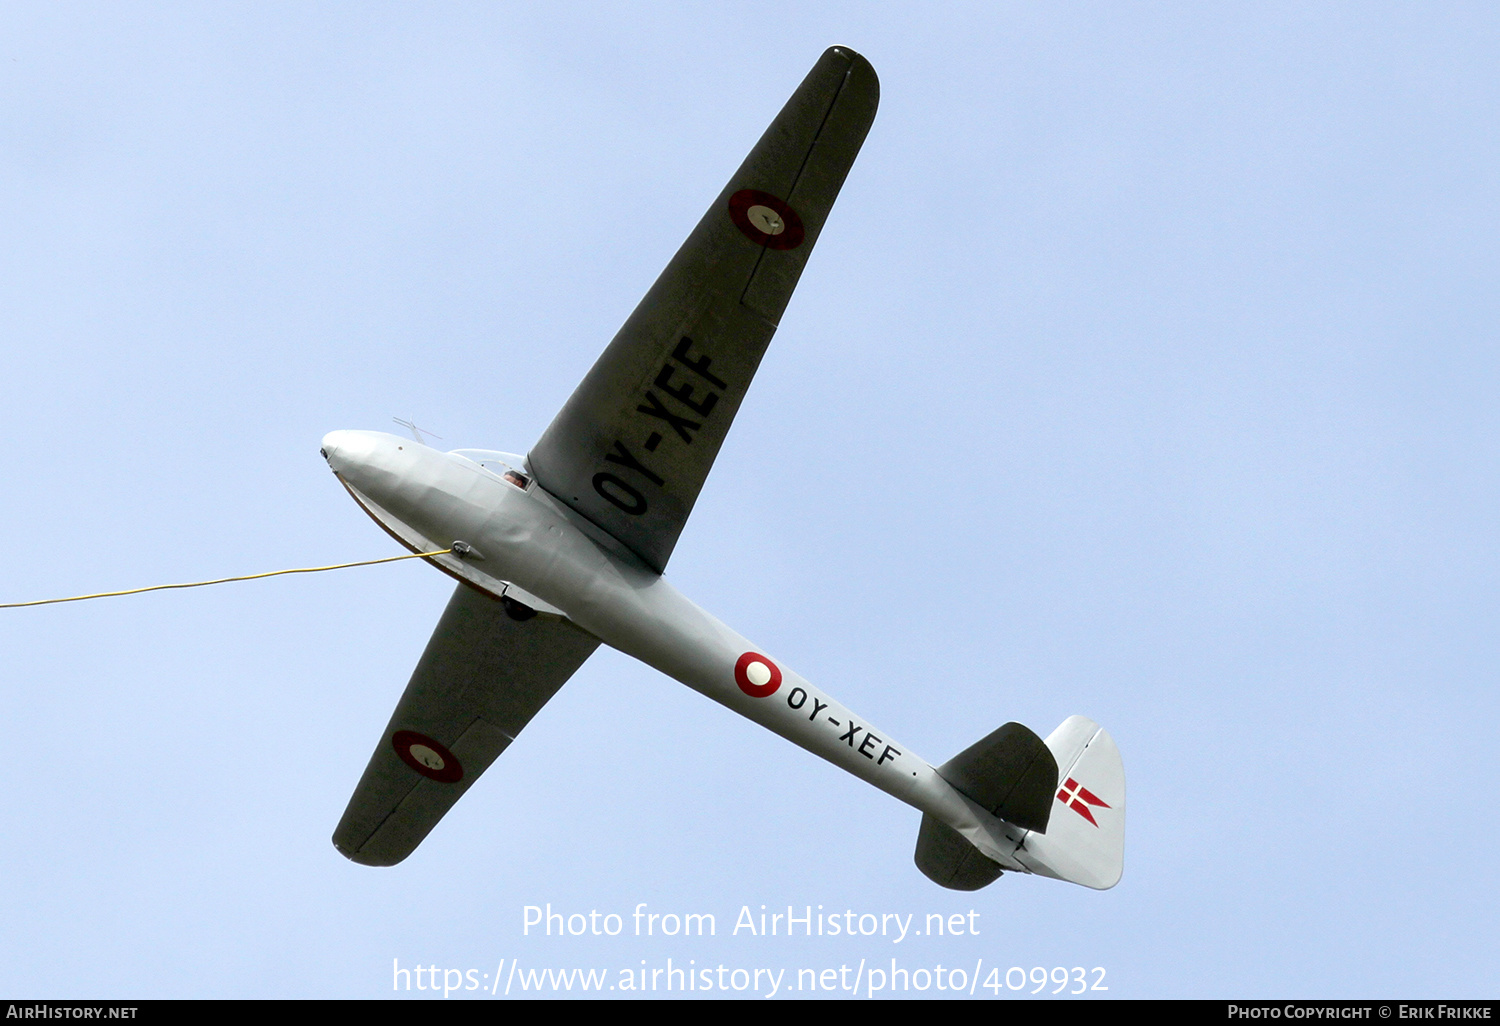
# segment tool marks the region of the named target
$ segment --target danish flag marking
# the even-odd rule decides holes
[[[1089,809],[1089,805],[1105,808],[1111,807],[1078,783],[1072,778],[1068,778],[1056,797],[1068,807],[1077,812],[1095,827],[1099,826]]]

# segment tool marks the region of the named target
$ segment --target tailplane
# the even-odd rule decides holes
[[[1008,723],[937,768],[938,775],[989,813],[1027,830],[1046,831],[1059,772],[1054,754],[1039,737],[1020,723]],[[953,828],[930,814],[923,814],[915,856],[917,867],[932,881],[950,889],[977,891],[1001,875],[1001,867],[983,854]]]
[[[1066,720],[1044,741],[1019,723],[1009,723],[936,769],[939,775],[961,793],[998,818],[1024,831],[1014,858],[1030,872],[1102,890],[1115,886],[1122,875],[1125,809],[1125,785],[1121,757],[1110,735],[1090,719],[1075,715]],[[949,889],[978,890],[1001,876],[1002,868],[947,824],[930,814],[923,814],[914,861],[928,878]]]

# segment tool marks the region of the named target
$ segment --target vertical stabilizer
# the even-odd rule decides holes
[[[1109,733],[1086,717],[1074,716],[1064,721],[1045,741],[1059,767],[1059,783],[1046,833],[1028,832],[1014,856],[1032,872],[1101,890],[1115,886],[1122,874],[1125,819],[1125,783],[1121,756]]]

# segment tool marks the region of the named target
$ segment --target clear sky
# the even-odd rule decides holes
[[[405,864],[380,871],[346,862],[328,839],[452,587],[416,563],[0,614],[0,715],[9,748],[0,813],[0,991],[9,996],[386,996],[415,967],[461,970],[461,982],[544,969],[701,969],[735,993],[735,968],[845,984],[875,968],[963,970],[983,996],[990,968],[1083,967],[1114,996],[1495,996],[1497,989],[1496,669],[1500,15],[1490,4],[496,5],[8,3],[0,12],[1,602],[396,554],[318,458],[323,433],[413,419],[450,447],[528,449],[797,83],[828,44],[859,49],[882,77],[882,108],[668,570],[685,594],[935,763],[1012,718],[1044,734],[1073,712],[1099,720],[1120,744],[1130,789],[1125,878],[1110,893],[1012,875],[973,895],[941,891],[912,866],[917,813],[627,657],[600,650]],[[913,917],[910,936],[754,937],[734,923],[761,908]],[[619,937],[524,935],[525,907],[622,915]],[[632,912],[715,914],[715,937],[634,937]],[[964,915],[962,937],[922,931],[936,913]]]

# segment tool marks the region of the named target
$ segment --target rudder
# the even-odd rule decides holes
[[[1062,770],[1054,801],[1064,807],[1055,810],[1048,833],[1028,833],[1015,857],[1032,872],[1101,890],[1113,887],[1122,876],[1125,817],[1125,782],[1121,756],[1110,734],[1092,720],[1075,715],[1064,721],[1045,741]]]

